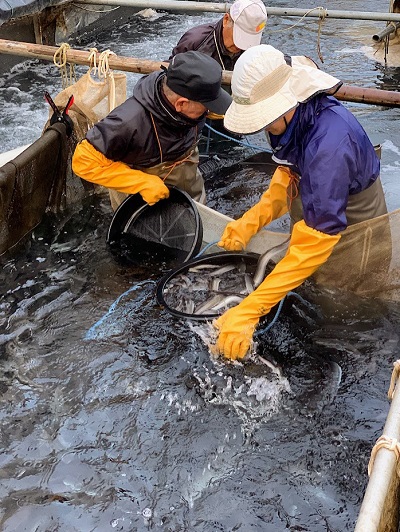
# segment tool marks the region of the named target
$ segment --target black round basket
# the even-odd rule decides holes
[[[237,304],[251,292],[251,286],[246,291],[246,284],[250,283],[256,269],[259,257],[257,253],[221,252],[197,257],[177,267],[163,276],[157,284],[156,293],[157,300],[168,312],[176,317],[197,320],[207,320],[215,318],[222,314],[228,307]],[[218,309],[213,309],[211,304],[214,300]],[[207,303],[211,305],[207,310]]]
[[[107,241],[113,254],[130,263],[137,264],[162,262],[170,267],[174,267],[178,264],[185,262],[198,253],[202,245],[203,230],[200,216],[195,204],[187,193],[171,186],[169,198],[158,201],[153,207],[146,203],[139,194],[128,196],[114,213],[107,235]]]

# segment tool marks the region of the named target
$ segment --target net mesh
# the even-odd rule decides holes
[[[185,205],[173,203],[167,204],[155,204],[152,208],[143,210],[140,214],[133,217],[128,223],[124,231],[134,237],[142,239],[147,242],[152,242],[160,244],[167,247],[189,252],[193,249],[194,240],[198,233],[196,221],[192,209]]]
[[[61,124],[56,124],[47,129],[41,138],[34,143],[14,159],[0,168],[0,255],[13,246],[34,228],[40,222],[45,211],[58,212],[70,202],[84,196],[86,192],[81,181],[71,175],[69,159],[72,147],[65,133],[65,126]]]

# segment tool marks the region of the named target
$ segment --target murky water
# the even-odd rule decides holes
[[[353,530],[367,482],[367,465],[373,444],[382,431],[389,407],[386,397],[393,363],[398,357],[400,307],[317,290],[308,282],[298,291],[305,301],[288,298],[276,323],[260,341],[260,354],[280,365],[284,379],[279,386],[270,369],[254,360],[243,365],[215,363],[203,342],[187,322],[174,319],[154,302],[155,283],[166,270],[162,263],[149,270],[117,263],[104,242],[111,213],[107,198],[92,198],[61,217],[47,217],[20,249],[2,259],[0,313],[0,390],[1,394],[0,523],[4,531],[103,530],[262,531],[305,530],[314,532]],[[42,91],[57,92],[61,84],[53,66],[28,62],[2,77],[0,91],[2,149],[9,149],[36,139],[48,114]],[[325,68],[348,83],[392,89],[400,78],[397,68],[386,69],[367,57],[362,50],[377,27],[373,22],[327,21],[322,28],[321,47]],[[213,14],[191,17],[175,14],[152,20],[132,18],[112,31],[97,34],[99,48],[130,56],[165,58],[181,33],[193,23],[214,18]],[[400,143],[397,124],[399,110],[350,104],[375,143],[383,143],[382,176],[390,209],[399,208],[398,170],[400,163]],[[236,217],[256,200],[263,188],[263,166],[240,165],[207,178],[209,205]],[[269,42],[291,53],[305,53],[316,58],[317,23],[301,23],[291,30],[294,20],[271,17]],[[352,9],[377,10],[375,3],[354,3]],[[347,9],[339,2],[334,2],[329,9]],[[137,77],[128,75],[130,91]],[[91,37],[80,45],[94,45]]]

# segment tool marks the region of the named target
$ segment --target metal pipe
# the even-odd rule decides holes
[[[350,102],[379,105],[394,107],[400,107],[400,93],[396,91],[391,91],[369,88],[357,87],[343,84],[335,94],[336,99]],[[0,53],[28,57],[32,57],[52,61],[55,53],[60,48],[45,45],[41,45],[0,39]],[[109,56],[109,65],[111,69],[142,74],[147,74],[160,68],[161,61],[157,61],[146,59],[133,58],[114,55]],[[66,52],[66,60],[70,63],[90,66],[89,55],[89,51],[69,49]],[[231,83],[232,71],[224,71],[222,74],[222,83],[227,85]]]
[[[397,30],[400,26],[400,22],[398,22],[393,24],[389,24],[386,28],[379,33],[372,36],[372,39],[377,42],[381,42],[384,38]]]
[[[229,11],[232,3],[225,3],[199,2],[187,0],[88,0],[82,2],[76,2],[77,4],[81,3],[85,5],[91,4],[129,7],[141,9],[149,8],[158,9],[164,11],[176,11],[209,12],[224,13]],[[296,8],[279,8],[266,6],[269,15],[323,18],[386,21],[400,22],[400,13],[386,13],[370,12],[348,11],[330,10],[323,8],[298,9]]]

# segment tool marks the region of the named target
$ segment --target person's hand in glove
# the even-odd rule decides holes
[[[107,188],[114,189],[127,194],[133,194],[140,193],[144,201],[151,205],[169,196],[169,189],[159,177],[131,168],[123,162],[113,161],[107,158],[100,152],[93,147],[87,140],[83,140],[76,148],[72,161],[72,168],[75,174],[84,179]]]
[[[249,303],[248,297],[238,305],[226,311],[221,317],[214,321],[213,325],[219,333],[217,343],[211,349],[214,354],[220,354],[232,360],[241,359],[245,356],[250,349],[254,331],[261,317],[253,307],[251,300]]]
[[[250,240],[261,228],[283,215],[288,211],[287,200],[287,191],[292,175],[290,170],[285,167],[279,166],[275,171],[268,189],[262,196],[259,202],[250,209],[239,219],[228,223],[217,245],[229,251],[239,251],[245,249]]]
[[[214,321],[214,325],[219,333],[213,352],[234,360],[245,356],[251,345],[253,333],[261,317],[268,314],[272,308],[290,291],[299,286],[302,282],[316,271],[329,257],[335,245],[341,238],[340,234],[332,235],[308,227],[302,219],[294,225],[289,247],[286,255],[275,267],[255,291],[250,294],[238,305],[225,312],[221,317]]]

